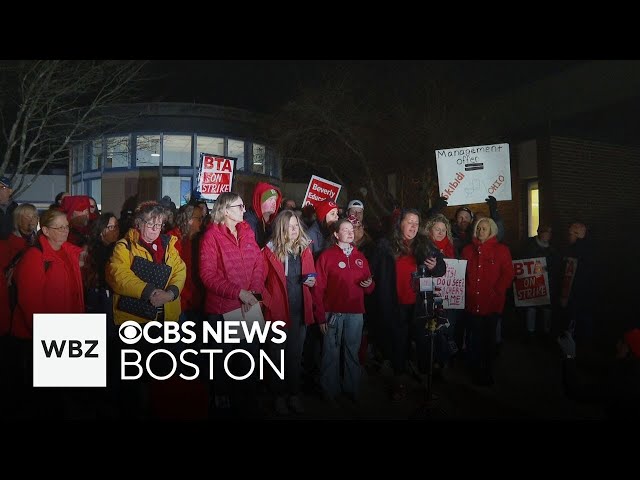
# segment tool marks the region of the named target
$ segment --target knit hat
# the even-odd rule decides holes
[[[1,177],[0,178],[0,186],[8,188],[12,188],[11,185],[9,177],[3,176]]]
[[[337,204],[333,200],[327,199],[317,204],[315,207],[317,219],[320,223],[324,221],[327,214],[332,210],[338,208]]]
[[[262,193],[260,203],[262,204],[268,200],[272,197],[277,197],[278,193],[275,189],[271,188],[271,189],[266,190]]]
[[[351,209],[352,208],[359,208],[363,210],[364,210],[364,205],[362,201],[355,199],[348,203],[347,210]]]
[[[635,328],[628,331],[624,334],[624,339],[634,356],[640,358],[640,328]]]

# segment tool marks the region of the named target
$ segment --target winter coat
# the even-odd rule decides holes
[[[16,283],[18,299],[13,313],[12,326],[12,335],[25,339],[31,339],[33,328],[33,313],[85,313],[84,293],[80,269],[80,255],[83,249],[68,242],[64,243],[59,251],[54,251],[45,235],[39,235],[38,240],[42,249],[36,248],[28,248],[16,266],[13,278]]]
[[[249,225],[244,221],[236,224],[237,239],[224,223],[210,225],[204,236],[201,246],[200,257],[200,274],[205,290],[205,312],[209,314],[222,314],[232,311],[241,307],[242,303],[239,298],[240,291],[244,290],[262,293],[264,285],[263,279],[264,261],[253,232]]]
[[[268,243],[262,251],[264,262],[264,279],[263,304],[265,311],[265,319],[273,321],[282,320],[289,326],[290,321],[289,302],[287,288],[287,279],[285,275],[284,264],[275,254],[272,250],[272,244]],[[311,289],[307,285],[302,285],[303,303],[303,316],[304,322],[308,325],[313,323],[313,305]],[[302,275],[315,272],[315,268],[313,258],[310,247],[306,247],[301,254],[301,267]]]
[[[139,230],[131,228],[124,237],[117,242],[107,268],[107,282],[115,294],[113,299],[114,311],[114,321],[117,326],[128,320],[133,320],[139,323],[146,323],[151,320],[118,309],[119,298],[123,295],[139,299],[149,300],[151,294],[157,287],[140,279],[131,269],[134,257],[138,256],[150,261],[154,261],[151,253],[139,243],[140,235]],[[164,321],[178,321],[181,312],[180,293],[184,286],[186,275],[186,267],[175,245],[178,240],[175,236],[162,235],[164,248],[164,263],[172,268],[172,273],[163,289],[173,291],[175,298],[164,305]]]
[[[495,313],[502,313],[506,299],[506,290],[511,286],[514,276],[511,254],[508,247],[498,242],[495,236],[482,243],[474,237],[472,242],[463,249],[461,258],[467,260],[466,277],[466,297],[465,310],[473,315],[485,316]]]

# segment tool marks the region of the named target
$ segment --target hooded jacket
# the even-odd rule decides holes
[[[265,182],[258,182],[253,192],[252,207],[245,212],[244,219],[250,226],[254,233],[256,241],[259,247],[263,248],[269,240],[271,236],[271,225],[279,210],[282,200],[282,196],[281,192],[277,187]],[[268,222],[265,222],[262,214],[261,203],[261,196],[269,189],[275,190],[277,194],[275,209]]]

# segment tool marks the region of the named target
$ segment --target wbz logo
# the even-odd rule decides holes
[[[106,387],[106,314],[34,314],[33,325],[33,342],[34,346],[33,359],[33,387]]]

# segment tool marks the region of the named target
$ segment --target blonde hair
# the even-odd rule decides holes
[[[477,227],[481,222],[485,222],[489,224],[490,228],[490,234],[488,239],[493,237],[498,234],[498,229],[497,225],[494,220],[489,217],[484,217],[477,219],[473,226],[473,237],[477,239]]]
[[[283,210],[276,217],[273,224],[272,236],[273,252],[281,261],[285,260],[286,256],[290,253],[294,255],[301,255],[303,250],[312,242],[306,233],[298,216],[291,210]],[[299,226],[299,235],[293,242],[289,239],[288,232],[289,224],[291,218],[295,218]]]
[[[37,208],[33,205],[29,203],[25,203],[17,206],[13,212],[13,225],[15,229],[18,229],[18,224],[23,214],[24,215],[35,214],[36,218],[40,217],[39,216]]]
[[[427,236],[433,241],[433,236],[431,232],[432,227],[437,223],[443,223],[446,228],[446,235],[452,245],[453,245],[453,240],[451,230],[451,225],[449,219],[445,215],[441,214],[436,214],[428,219],[423,229],[422,233]]]
[[[236,193],[226,192],[219,195],[216,201],[212,210],[212,218],[214,223],[219,224],[224,222],[225,218],[225,210],[234,202],[239,199],[242,200],[242,198]]]

